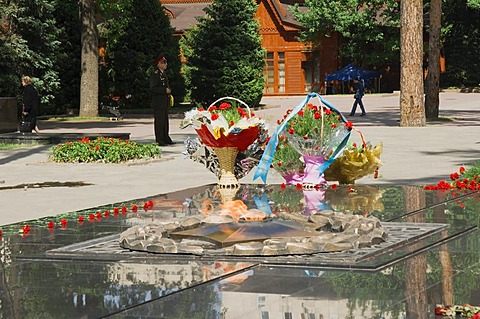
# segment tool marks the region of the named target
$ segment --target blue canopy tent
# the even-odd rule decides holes
[[[333,73],[329,74],[325,76],[325,82],[337,80],[338,81],[349,81],[354,79],[367,80],[373,79],[379,77],[379,73],[375,71],[370,71],[356,66],[352,64],[348,64],[348,65],[341,69]],[[342,85],[343,88],[343,82]]]

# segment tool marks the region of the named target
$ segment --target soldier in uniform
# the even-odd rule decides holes
[[[174,143],[169,135],[169,125],[168,110],[170,102],[170,98],[171,90],[166,72],[167,66],[167,60],[164,55],[160,55],[155,62],[155,69],[151,76],[150,81],[151,101],[151,105],[154,111],[154,124],[155,138],[158,145],[162,146],[166,146]]]

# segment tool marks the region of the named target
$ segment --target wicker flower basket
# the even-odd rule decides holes
[[[239,182],[235,176],[234,171],[235,160],[238,153],[238,148],[234,147],[212,147],[218,159],[220,168],[220,176],[219,180],[218,185],[223,188],[234,188],[239,187]]]

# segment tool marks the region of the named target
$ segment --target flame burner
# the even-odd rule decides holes
[[[337,213],[330,210],[323,210],[307,216],[300,214],[285,213],[269,216],[262,212],[250,211],[240,217],[238,221],[227,215],[196,215],[161,224],[159,223],[134,226],[122,233],[120,237],[120,245],[124,248],[155,253],[207,255],[253,256],[298,255],[344,251],[366,247],[385,242],[389,236],[377,218]]]

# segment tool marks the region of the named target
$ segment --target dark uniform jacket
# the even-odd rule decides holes
[[[169,104],[169,96],[166,92],[166,89],[169,88],[169,84],[166,72],[163,72],[156,68],[152,74],[150,80],[151,104],[152,108],[158,108],[163,107],[168,108]]]

